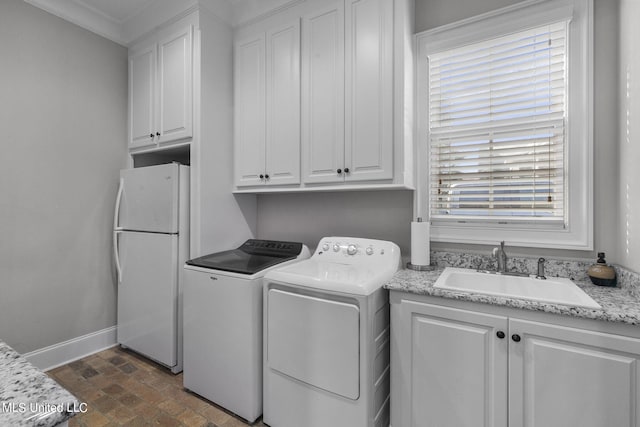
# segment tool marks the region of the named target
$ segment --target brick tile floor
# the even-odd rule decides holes
[[[49,371],[48,374],[77,397],[82,402],[88,403],[88,411],[71,419],[69,423],[70,427],[153,426],[223,427],[238,427],[249,426],[243,420],[206,400],[184,389],[182,385],[182,374],[174,375],[167,369],[132,352],[114,347]],[[265,427],[260,419],[253,427]]]

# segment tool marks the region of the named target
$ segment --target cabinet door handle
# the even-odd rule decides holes
[[[337,169],[337,173],[340,174],[342,173],[342,169],[338,168],[340,169]]]
[[[267,179],[269,179],[269,174],[265,174],[265,179],[269,180]]]
[[[505,334],[503,331],[497,331],[496,336],[500,339],[504,339],[506,335]]]
[[[260,179],[264,179],[264,175],[262,174],[260,174],[259,177]]]
[[[153,138],[154,136],[154,135],[152,132],[149,136],[151,137],[149,138]]]
[[[512,336],[512,340],[515,342],[520,342],[521,340],[521,339],[520,335],[516,334],[513,334]]]
[[[349,168],[344,168],[344,172],[348,174],[350,172]]]
[[[160,132],[156,132],[156,136],[161,136]]]

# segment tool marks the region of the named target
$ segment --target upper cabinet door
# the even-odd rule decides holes
[[[265,163],[265,37],[263,33],[252,38],[237,43],[235,49],[235,133],[234,137],[235,180],[236,186],[253,186],[262,184],[264,175]]]
[[[153,44],[132,53],[129,57],[129,148],[135,148],[154,145],[155,141],[154,113],[156,74],[156,45]]]
[[[345,46],[346,69],[345,104],[346,112],[345,131],[345,166],[350,168],[344,179],[348,181],[377,180],[393,179],[393,2],[388,0],[345,0],[346,33]]]
[[[265,154],[266,158],[265,169],[266,183],[274,185],[283,184],[300,184],[300,22],[297,20],[291,24],[266,32],[266,139]]]
[[[159,58],[158,62],[159,78],[158,130],[160,134],[158,143],[193,137],[193,95],[192,72],[193,68],[192,39],[192,25],[184,29],[161,39],[158,45]]]
[[[343,182],[344,155],[344,7],[342,2],[337,2],[326,8],[307,15],[303,19],[302,78],[302,160],[305,183]]]

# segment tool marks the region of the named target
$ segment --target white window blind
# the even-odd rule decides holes
[[[428,55],[428,64],[430,171],[429,197],[432,220],[468,221],[494,219],[500,222],[528,221],[565,224],[566,184],[565,180],[567,64],[567,29],[570,21],[564,21]]]

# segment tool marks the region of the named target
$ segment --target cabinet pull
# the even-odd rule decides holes
[[[152,132],[149,136],[151,137],[149,138],[153,138],[154,136],[154,135]]]
[[[342,173],[342,169],[338,168],[340,169],[337,169],[337,173],[340,174]]]
[[[513,334],[512,336],[512,340],[515,342],[520,342],[521,340],[521,339],[520,335],[516,334]]]
[[[496,336],[500,339],[504,339],[505,337],[505,333],[502,331],[497,331]]]
[[[269,174],[265,174],[265,179],[269,180],[267,179],[269,179]]]
[[[347,175],[350,171],[349,168],[345,168],[344,171]]]
[[[160,132],[156,132],[156,136],[161,136]]]
[[[264,179],[264,175],[262,174],[260,174],[259,177],[260,179]]]

